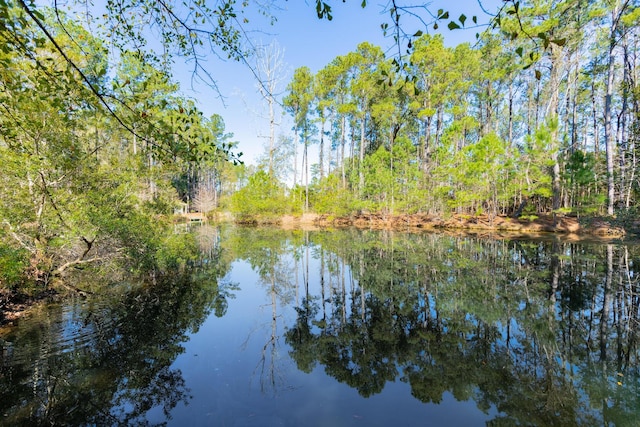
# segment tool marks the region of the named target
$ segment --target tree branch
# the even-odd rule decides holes
[[[9,234],[16,240],[21,247],[25,249],[32,254],[36,254],[36,249],[32,247],[23,241],[23,240],[16,232],[13,227],[9,222],[8,220],[4,219],[3,219],[2,223],[7,226],[9,230]]]
[[[77,259],[68,262],[60,266],[54,270],[51,274],[54,276],[59,276],[66,270],[71,267],[75,267],[76,266],[90,263],[100,261],[107,258],[101,257],[93,257],[95,258],[83,259]]]
[[[17,0],[21,7],[36,24],[44,34],[47,39],[51,42],[57,52],[62,56],[65,61],[80,77],[82,81],[96,97],[112,117],[128,132],[153,146],[167,152],[163,147],[156,144],[150,139],[137,133],[132,127],[125,123],[123,119],[116,113],[108,102],[104,93],[100,92],[75,62],[69,58],[65,51],[59,44],[54,37],[34,11],[30,9],[24,0]]]

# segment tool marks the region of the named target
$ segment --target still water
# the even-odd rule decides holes
[[[107,297],[91,297],[48,306],[0,333],[0,425],[318,426],[638,425],[640,406],[638,346],[640,247],[635,245],[488,238],[350,230],[334,231],[288,231],[264,228],[199,228],[194,232],[202,255],[145,283],[115,282]]]

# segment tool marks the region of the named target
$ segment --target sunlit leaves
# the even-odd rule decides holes
[[[11,40],[10,49],[0,50],[0,60],[8,66],[0,68],[0,102],[2,106],[0,147],[3,176],[0,185],[8,196],[0,204],[0,221],[14,233],[0,233],[3,244],[8,241],[30,253],[30,278],[45,286],[53,275],[59,275],[70,266],[108,260],[125,255],[139,258],[140,264],[152,267],[154,233],[162,228],[162,221],[153,218],[158,230],[144,226],[154,215],[172,212],[177,194],[169,183],[182,166],[217,161],[240,161],[231,152],[235,146],[219,118],[205,119],[192,102],[180,96],[175,85],[159,65],[141,51],[121,52],[118,70],[108,69],[107,51],[102,42],[60,11],[32,12],[32,19],[44,19],[41,26],[31,25],[22,9],[1,9],[0,40]],[[42,26],[48,26],[50,38],[41,36]],[[128,133],[118,124],[125,124],[132,133]],[[66,47],[63,52],[55,44]]]
[[[250,176],[247,185],[237,192],[232,196],[231,205],[234,213],[240,221],[255,221],[260,220],[267,221],[277,219],[287,211],[288,205],[285,197],[284,190],[281,183],[262,170]]]

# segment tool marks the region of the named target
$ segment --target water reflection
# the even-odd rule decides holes
[[[285,335],[292,348],[291,355],[301,370],[309,373],[316,364],[324,366],[326,373],[356,389],[364,398],[382,391],[386,383],[399,379],[410,384],[412,395],[423,402],[440,403],[447,391],[461,401],[472,399],[485,411],[494,406],[501,413],[491,424],[560,425],[599,425],[606,422],[621,425],[636,421],[639,414],[637,333],[639,300],[636,271],[638,248],[619,245],[587,245],[552,242],[467,239],[425,234],[416,235],[354,232],[343,233],[341,240],[329,233],[317,233],[312,237],[331,262],[332,268],[321,267],[320,275],[330,284],[318,295],[306,298],[298,308],[298,320]],[[345,276],[349,278],[349,290],[345,286]]]
[[[210,311],[219,316],[224,315],[229,290],[219,285],[218,280],[225,272],[221,263],[203,256],[187,270],[169,271],[154,278],[153,282],[134,286],[110,299],[86,301],[79,300],[63,306],[52,306],[34,320],[4,336],[6,350],[3,355],[0,373],[0,425],[148,425],[147,412],[153,408],[161,409],[166,420],[171,420],[171,411],[180,403],[187,403],[191,397],[181,371],[171,366],[175,358],[182,353],[189,334],[196,332]]]
[[[150,424],[149,412],[168,424],[249,425],[387,425],[391,424],[420,425],[427,416],[436,421],[437,407],[466,425],[633,425],[640,416],[640,399],[637,339],[640,304],[638,281],[639,246],[618,244],[585,244],[535,240],[494,240],[471,237],[348,230],[307,232],[257,228],[219,229],[209,227],[197,229],[202,258],[146,286],[133,288],[111,301],[92,301],[51,308],[47,318],[35,327],[16,329],[6,340],[0,375],[0,413],[9,424]],[[471,402],[477,412],[457,412],[456,402]]]

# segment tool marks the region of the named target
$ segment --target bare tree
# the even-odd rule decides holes
[[[286,181],[293,171],[295,179],[294,164],[291,163],[291,158],[296,155],[296,147],[293,138],[278,133],[275,144],[268,148],[258,159],[258,167],[261,169],[271,169],[271,176],[280,181]]]
[[[268,139],[269,155],[268,172],[271,177],[273,174],[273,167],[274,153],[276,149],[276,126],[280,126],[276,119],[276,109],[279,104],[277,97],[281,95],[283,91],[283,84],[287,79],[287,73],[285,69],[284,56],[284,51],[276,41],[272,41],[269,45],[263,45],[256,48],[256,59],[255,74],[258,81],[258,88],[261,95],[267,104],[268,108],[269,132]]]
[[[195,194],[193,201],[193,206],[195,210],[206,214],[207,213],[216,208],[217,202],[217,194],[215,188],[210,186],[205,183],[199,183],[197,188]]]

